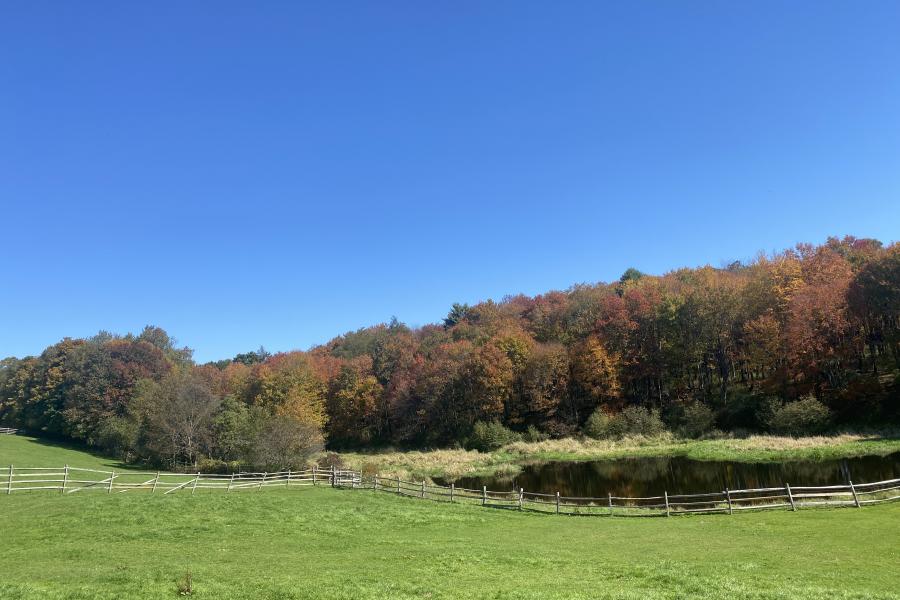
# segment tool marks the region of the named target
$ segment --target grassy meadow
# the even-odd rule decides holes
[[[61,467],[66,464],[75,467],[104,470],[138,470],[134,467],[126,465],[117,460],[87,451],[83,448],[34,437],[18,435],[0,435],[0,473],[11,464],[17,467]]]
[[[362,490],[319,488],[161,495],[133,494],[23,492],[0,496],[0,599],[161,598],[179,596],[177,581],[192,572],[192,596],[200,598],[535,598],[618,598],[841,599],[900,598],[900,503],[856,509],[810,510],[643,519],[564,517],[437,503]],[[0,462],[96,465],[97,457],[61,448],[58,457],[48,453],[52,447],[24,438],[0,438]]]

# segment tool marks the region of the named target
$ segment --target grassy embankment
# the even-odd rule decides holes
[[[653,438],[635,437],[619,440],[565,439],[531,443],[517,442],[489,453],[461,450],[446,450],[395,452],[341,453],[349,468],[370,470],[382,474],[416,478],[431,477],[455,478],[470,475],[511,474],[516,472],[523,461],[559,461],[594,460],[649,456],[683,456],[698,460],[718,460],[748,462],[768,462],[794,460],[818,460],[870,455],[883,455],[900,451],[900,434],[849,434],[797,438],[773,436],[756,436],[703,440],[681,439],[668,435]]]
[[[524,461],[569,460],[593,460],[648,456],[683,456],[698,460],[720,460],[754,462],[831,459],[870,455],[883,455],[900,451],[900,433],[886,434],[851,434],[798,438],[771,436],[756,436],[707,440],[686,440],[667,435],[653,438],[635,437],[619,440],[563,439],[532,443],[518,442],[488,453],[455,449],[425,451],[340,453],[348,468],[373,472],[388,476],[410,477],[416,479],[438,477],[454,479],[462,476],[501,473],[514,474]],[[100,455],[88,453],[81,449],[26,436],[0,436],[0,470],[12,463],[21,467],[69,465],[106,470],[142,470]]]
[[[335,490],[326,487],[255,492],[178,494],[173,495],[28,492],[0,496],[0,597],[6,599],[177,598],[176,581],[189,569],[193,576],[193,598],[454,598],[575,599],[631,598],[643,600],[687,598],[769,599],[900,599],[900,503],[865,508],[641,519],[555,517],[436,503],[361,490]],[[0,463],[89,466],[110,468],[99,457],[44,445],[22,438],[0,438]]]

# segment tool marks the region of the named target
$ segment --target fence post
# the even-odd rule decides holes
[[[111,472],[111,476],[109,479],[108,493],[111,493],[112,487],[113,489],[113,484],[115,477],[115,472],[113,471]]]
[[[611,517],[613,514],[613,505],[612,500],[611,493],[608,492],[608,497],[609,513]]]
[[[373,491],[377,491],[378,485],[378,478],[377,473],[375,476],[374,474],[373,487]]]
[[[855,506],[858,508],[862,507],[861,506],[854,486],[852,480],[848,480],[851,491],[853,495]]]
[[[66,488],[67,484],[69,467],[68,467],[67,463],[64,468],[64,476],[63,483],[61,491],[61,493],[65,493]]]
[[[313,484],[314,486],[317,485],[317,465],[314,465],[313,468]]]
[[[560,513],[560,493],[558,490],[556,493],[556,514],[559,515]]]
[[[192,494],[193,496],[196,489],[198,481],[200,477],[200,472],[198,472],[197,475],[194,480],[192,488]]]
[[[670,509],[669,500],[668,496],[667,491],[664,491],[665,504],[666,510],[666,516],[669,517],[670,515]]]
[[[785,483],[785,487],[792,511],[796,511],[796,507],[789,483]]]
[[[264,483],[265,483],[267,475],[267,472],[264,472],[264,474],[257,488],[257,491],[259,491]]]
[[[519,492],[518,503],[518,509],[522,511],[523,505],[523,498],[524,492],[523,488],[520,488]]]
[[[160,475],[159,471],[158,471],[154,480],[153,485],[151,490],[151,494],[155,492],[157,487]]]
[[[425,482],[424,479],[421,483],[421,498],[425,498],[426,491],[425,490]]]
[[[450,490],[450,501],[451,503],[454,502],[454,495],[455,487],[455,483],[451,483]]]
[[[397,481],[397,494],[400,495],[401,493],[401,480],[398,474]]]
[[[232,488],[233,483],[235,475],[234,472],[231,475],[228,485],[226,489],[226,494],[228,491],[229,493]]]
[[[8,473],[7,494],[11,494],[13,477],[14,468],[12,464],[9,465]]]
[[[331,468],[331,485],[332,487],[336,487],[336,482],[335,475],[336,471],[334,465],[332,465]]]
[[[290,487],[289,486],[291,479],[292,471],[289,469],[287,478],[286,483],[286,487]]]
[[[482,502],[482,506],[484,506],[486,505],[487,495],[486,490],[486,486],[483,486]]]
[[[728,505],[729,514],[733,514],[733,510],[731,497],[730,494],[730,490],[726,487],[725,491],[723,493],[725,494]]]

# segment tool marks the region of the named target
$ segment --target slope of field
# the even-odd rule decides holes
[[[0,494],[0,599],[155,598],[179,596],[175,582],[189,570],[194,578],[192,596],[200,598],[512,598],[520,599],[631,598],[645,600],[695,597],[739,599],[900,598],[900,503],[856,509],[810,510],[646,519],[561,517],[438,503],[359,490],[339,490],[323,487],[286,490],[160,494],[86,492],[64,495],[48,491]],[[116,466],[91,455],[13,437],[0,439],[0,462]]]
[[[67,464],[76,467],[109,470],[113,469],[117,470],[136,469],[123,464],[118,460],[89,452],[80,447],[67,445],[62,443],[33,437],[17,435],[0,435],[0,472],[11,464],[17,467],[61,467]]]

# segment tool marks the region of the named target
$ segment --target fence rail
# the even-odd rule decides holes
[[[102,491],[107,493],[137,491],[159,492],[166,494],[181,491],[194,493],[198,490],[216,490],[228,492],[276,487],[290,487],[324,485],[336,487],[355,487],[361,485],[362,480],[358,472],[345,470],[315,468],[297,471],[261,472],[244,472],[228,474],[181,474],[157,472],[109,471],[71,467],[67,466],[51,468],[17,467],[10,465],[5,474],[0,473],[0,493],[7,493],[41,490],[63,493],[75,493],[85,491]]]
[[[375,476],[372,480],[362,482],[358,488],[439,501],[477,504],[483,506],[556,514],[612,516],[664,516],[699,513],[723,513],[732,514],[736,511],[778,509],[796,510],[800,508],[827,506],[842,506],[861,507],[865,505],[900,500],[900,479],[861,484],[822,486],[792,486],[786,483],[778,487],[743,489],[695,494],[670,494],[666,492],[659,496],[643,497],[614,496],[609,494],[605,497],[575,497],[544,493],[528,492],[523,489],[507,491],[478,490],[430,484],[426,482],[409,482],[396,478]]]
[[[198,490],[215,490],[225,492],[256,491],[269,488],[325,485],[377,491],[435,501],[476,504],[482,506],[556,514],[618,516],[668,516],[681,514],[714,513],[732,514],[736,511],[778,509],[794,510],[810,507],[855,507],[900,500],[900,479],[858,484],[819,486],[784,486],[731,490],[694,494],[664,494],[660,496],[640,497],[613,496],[609,494],[605,497],[576,497],[519,490],[502,491],[441,486],[423,481],[413,482],[396,478],[375,476],[365,480],[359,471],[315,468],[297,471],[261,472],[244,472],[228,474],[180,474],[156,472],[108,471],[65,466],[61,468],[22,468],[10,465],[6,473],[0,473],[0,493],[32,491],[54,491],[67,494],[88,491],[124,493],[129,492],[194,493]]]
[[[0,435],[15,435],[18,431],[18,429],[6,427],[0,427]]]

